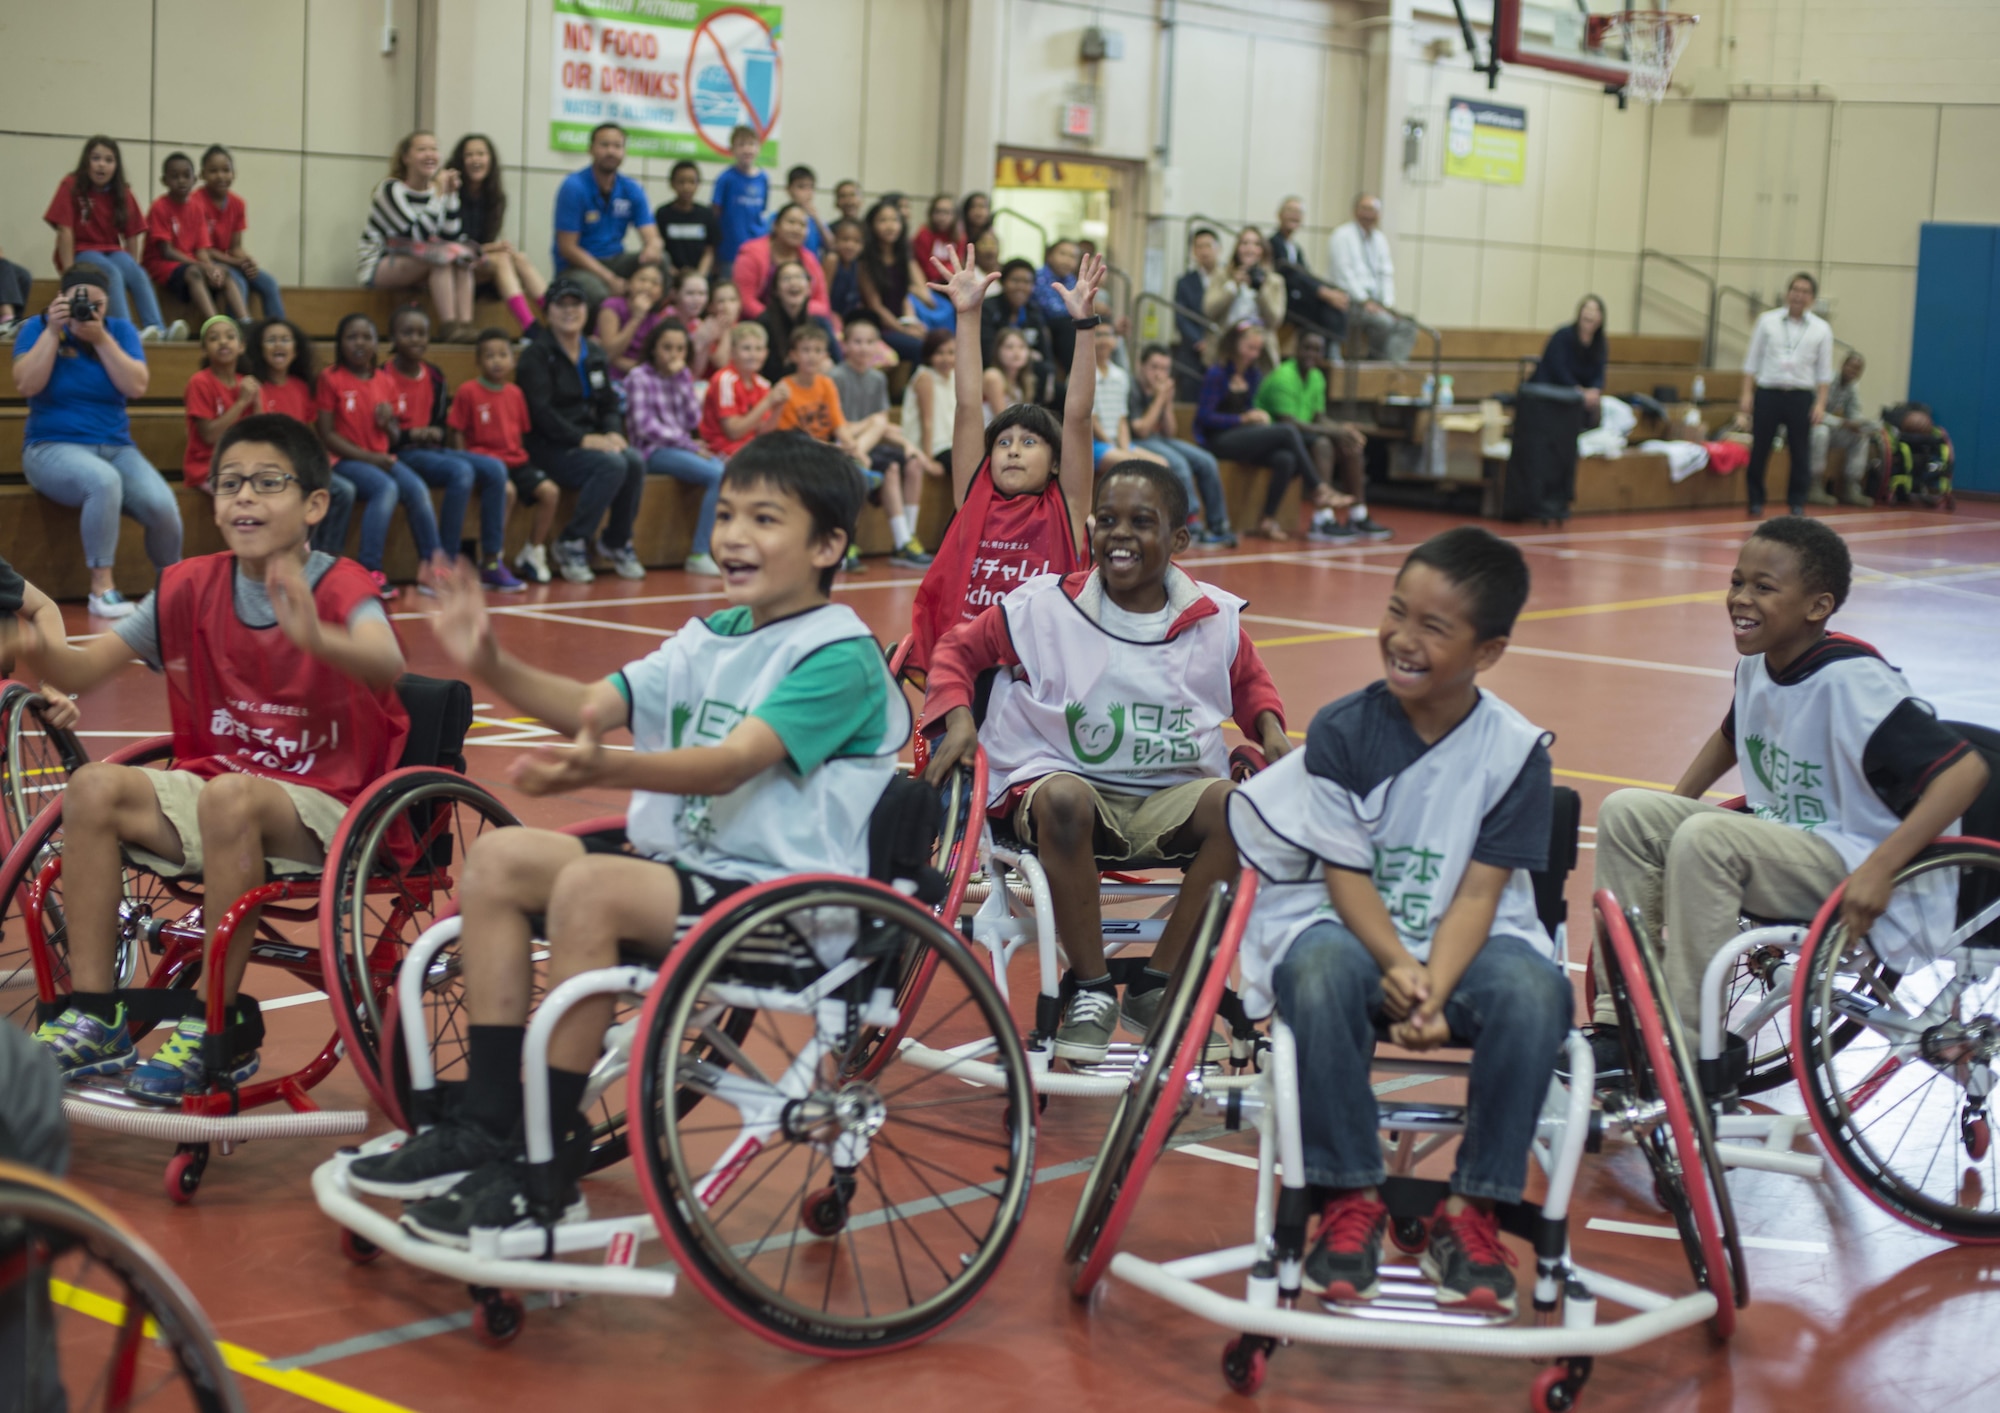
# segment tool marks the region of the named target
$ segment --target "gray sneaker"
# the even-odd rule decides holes
[[[1117,1027],[1119,1011],[1117,993],[1112,989],[1079,988],[1064,1009],[1057,1031],[1054,1052],[1057,1058],[1090,1063],[1101,1062],[1105,1059]]]
[[[594,582],[595,576],[589,564],[588,550],[585,542],[578,540],[558,540],[550,548],[550,557],[558,573],[568,582],[583,584]]]
[[[1125,1028],[1144,1038],[1148,1038],[1157,1022],[1170,988],[1165,984],[1143,992],[1136,992],[1128,987],[1122,999],[1120,1017]]]
[[[644,580],[647,571],[637,556],[633,547],[628,544],[609,551],[607,556],[611,562],[614,572],[619,578],[629,580]]]

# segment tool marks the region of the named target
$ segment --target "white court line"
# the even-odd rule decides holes
[[[265,1012],[319,1002],[327,999],[327,993],[320,991],[311,991],[259,1003],[260,1011]]]
[[[1586,1225],[1589,1230],[1678,1241],[1680,1234],[1676,1227],[1633,1223],[1591,1217]],[[1828,1255],[1830,1249],[1827,1243],[1819,1241],[1781,1239],[1746,1235],[1738,1238],[1744,1248]]]
[[[551,610],[524,610],[513,616],[523,620],[555,624],[564,623],[643,635],[656,640],[674,637],[677,630],[650,625],[625,623],[587,618]]]
[[[1256,1158],[1196,1143],[1184,1145],[1175,1151],[1236,1167],[1254,1171],[1260,1166]]]

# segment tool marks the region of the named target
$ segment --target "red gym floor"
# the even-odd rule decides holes
[[[597,1297],[530,1314],[524,1334],[503,1351],[474,1343],[463,1286],[384,1260],[353,1268],[308,1193],[307,1176],[335,1141],[257,1142],[214,1160],[194,1204],[176,1209],[161,1192],[165,1145],[79,1130],[72,1176],[124,1214],[185,1277],[235,1354],[253,1408],[319,1404],[349,1413],[467,1413],[496,1406],[614,1406],[921,1410],[1248,1407],[1218,1376],[1224,1332],[1114,1283],[1089,1313],[1069,1301],[1059,1248],[1112,1101],[1057,1098],[1042,1119],[1035,1158],[1040,1179],[1011,1258],[968,1315],[928,1345],[881,1359],[822,1364],[772,1347],[712,1309],[690,1284],[667,1303]],[[1843,1185],[1740,1170],[1731,1176],[1754,1297],[1728,1347],[1697,1329],[1599,1364],[1583,1398],[1591,1409],[1757,1409],[1987,1406],[1999,1369],[2000,1253],[1920,1238]],[[1745,525],[1739,511],[1575,520],[1561,533],[1515,531],[1536,579],[1530,609],[1489,686],[1553,733],[1558,778],[1582,791],[1587,824],[1610,788],[1672,781],[1726,708],[1733,659],[1719,603]],[[1968,506],[1955,515],[1895,511],[1839,513],[1861,580],[1837,626],[1877,643],[1945,717],[2000,722],[2000,507]],[[1191,570],[1251,600],[1246,618],[1298,724],[1378,673],[1372,628],[1402,552],[1448,518],[1388,511],[1398,541],[1358,551],[1248,541],[1240,551],[1190,557]],[[502,632],[513,649],[578,676],[598,676],[648,649],[659,633],[721,603],[697,581],[663,571],[638,584],[560,585],[504,601]],[[1513,1361],[1298,1348],[1278,1350],[1259,1403],[1270,1409],[1340,1404],[1399,1409],[1524,1408],[1533,1367]],[[1639,1153],[1628,1148],[1587,1161],[1572,1231],[1583,1262],[1677,1295],[1691,1284]],[[1125,1245],[1161,1259],[1247,1241],[1252,1174],[1214,1157],[1214,1150],[1255,1151],[1244,1137],[1203,1137],[1208,1153],[1173,1152],[1156,1169]],[[524,733],[508,707],[483,694],[470,771],[533,824],[620,811],[618,798],[524,802],[502,779]],[[84,705],[94,755],[166,725],[161,686],[137,668]],[[887,639],[905,623],[917,578],[877,562],[840,592]],[[323,1005],[274,1010],[266,1066],[301,1063],[330,1029]],[[590,1184],[597,1215],[641,1205],[629,1165]],[[417,612],[400,623],[413,670],[447,671]],[[361,1087],[344,1067],[316,1093],[330,1108],[363,1105]],[[1590,855],[1568,889],[1580,959]],[[253,970],[250,987],[268,1000],[296,986]],[[1653,1229],[1652,1234],[1587,1229],[1591,1218]],[[1016,996],[1032,991],[1030,956],[1017,960]],[[1785,1110],[1799,1105],[1789,1089],[1768,1097]]]

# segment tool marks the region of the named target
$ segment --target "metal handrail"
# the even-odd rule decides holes
[[[1125,290],[1122,312],[1128,318],[1134,305],[1133,292],[1135,287],[1134,282],[1129,274],[1106,260],[1107,284],[1112,278],[1122,282]]]
[[[1135,316],[1140,308],[1150,302],[1161,306],[1168,311],[1169,323],[1173,338],[1178,336],[1178,318],[1188,318],[1202,326],[1206,333],[1212,335],[1219,331],[1220,325],[1197,310],[1190,309],[1151,291],[1140,291],[1133,300],[1133,312]]]
[[[1750,310],[1753,324],[1767,308],[1755,294],[1736,286],[1725,284],[1716,284],[1713,291],[1709,326],[1709,338],[1703,366],[1712,365],[1718,349],[1722,300],[1725,295],[1734,295],[1743,301]]]
[[[1653,248],[1642,248],[1638,262],[1634,309],[1634,329],[1644,304],[1646,263],[1648,259],[1659,260],[1696,278],[1706,285],[1710,293],[1708,322],[1704,335],[1702,362],[1704,367],[1712,364],[1715,349],[1716,329],[1717,282],[1714,277],[1691,263]]]
[[[1012,209],[995,206],[993,210],[993,219],[996,223],[1001,216],[1007,216],[1028,225],[1041,236],[1044,252],[1052,242],[1048,229],[1033,218]]]
[[[1233,238],[1242,228],[1241,223],[1232,223],[1216,218],[1198,213],[1192,213],[1184,218],[1184,229],[1190,233],[1196,226],[1206,226],[1226,233]]]

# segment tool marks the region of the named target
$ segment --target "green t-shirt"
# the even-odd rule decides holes
[[[887,725],[886,675],[882,669],[881,649],[870,638],[862,637],[827,645],[807,657],[749,714],[766,722],[783,742],[793,769],[805,776],[833,757],[878,754]],[[745,605],[719,611],[705,619],[706,627],[721,637],[744,636],[753,630],[751,610]],[[635,663],[612,679],[630,706],[635,687],[630,678],[644,667]]]
[[[1302,422],[1309,422],[1323,414],[1326,404],[1325,380],[1322,371],[1316,368],[1302,378],[1296,360],[1287,360],[1261,381],[1253,404],[1274,418],[1287,417]]]

